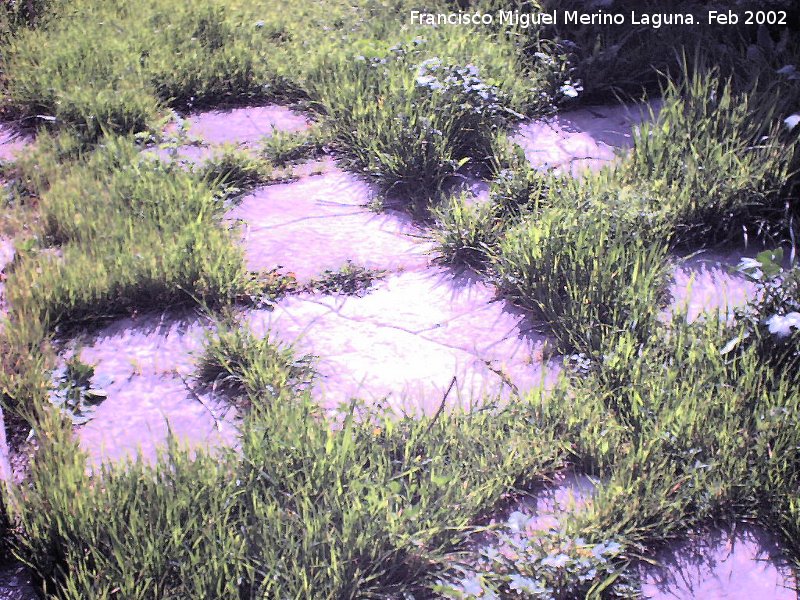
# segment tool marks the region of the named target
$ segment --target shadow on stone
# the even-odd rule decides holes
[[[734,600],[770,599],[775,600],[796,600],[795,583],[791,569],[785,561],[774,538],[757,526],[747,526],[730,529],[718,529],[696,535],[661,551],[655,557],[661,567],[647,566],[641,568],[643,597],[655,600],[725,599]]]

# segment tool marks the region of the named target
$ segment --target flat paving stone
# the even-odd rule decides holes
[[[158,447],[164,447],[170,427],[175,436],[192,446],[236,445],[236,412],[224,399],[195,388],[191,379],[194,372],[196,353],[202,350],[206,321],[188,314],[178,315],[146,315],[118,320],[97,332],[80,336],[73,340],[83,362],[94,365],[96,379],[110,379],[111,383],[103,387],[109,397],[95,408],[92,419],[77,429],[81,447],[88,452],[95,466],[106,460],[114,461],[135,456],[139,449],[147,460],[155,460]]]
[[[731,271],[744,256],[752,256],[757,253],[740,249],[724,251],[706,251],[690,258],[681,260],[674,271],[674,277],[669,289],[672,301],[664,316],[668,316],[677,309],[686,310],[687,321],[694,321],[704,314],[713,314],[719,311],[720,316],[729,320],[733,318],[735,309],[745,305],[757,297],[756,285],[740,274]]]
[[[32,140],[31,136],[21,133],[8,124],[0,123],[0,160],[5,161],[14,160],[16,154],[30,144]]]
[[[279,265],[293,272],[300,281],[305,281],[327,269],[336,270],[350,260],[361,266],[393,270],[420,268],[426,266],[432,245],[407,215],[396,211],[371,212],[366,206],[373,197],[372,187],[354,175],[333,168],[322,174],[288,183],[275,184],[263,187],[244,197],[226,216],[229,222],[241,222],[247,267],[255,271],[271,269]]]
[[[272,135],[273,130],[292,132],[301,131],[308,128],[311,123],[305,116],[282,105],[268,105],[264,106],[243,107],[224,110],[214,110],[189,114],[185,119],[188,123],[190,135],[199,137],[208,144],[215,145],[230,143],[249,145],[259,143],[262,138]]]
[[[561,113],[551,118],[533,121],[522,124],[513,140],[521,146],[532,165],[543,170],[551,169],[576,175],[587,169],[598,169],[614,160],[619,150],[632,146],[632,129],[649,117],[648,104],[637,104],[588,107]],[[649,104],[657,112],[659,102]]]
[[[546,338],[535,332],[523,315],[503,301],[494,301],[494,291],[484,283],[440,269],[431,270],[394,274],[381,281],[377,289],[362,297],[304,295],[286,298],[278,303],[273,311],[254,311],[247,317],[254,330],[263,336],[268,330],[279,339],[295,343],[298,353],[317,355],[318,380],[312,393],[324,408],[333,409],[355,397],[370,402],[383,402],[399,414],[431,414],[437,410],[454,376],[457,381],[448,398],[449,405],[469,408],[479,405],[484,395],[507,397],[516,390],[523,391],[554,382],[560,367],[545,360],[543,348]]]
[[[783,560],[773,538],[758,527],[750,526],[732,532],[720,529],[707,533],[699,534],[662,551],[655,557],[662,567],[647,566],[642,568],[642,593],[644,598],[655,600],[723,599],[734,600],[768,599],[773,600],[797,600],[796,583],[790,568]]]

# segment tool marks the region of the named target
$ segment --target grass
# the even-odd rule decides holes
[[[18,258],[8,270],[6,288],[11,308],[1,339],[3,401],[33,424],[38,447],[26,481],[3,497],[18,556],[32,567],[50,595],[62,598],[279,598],[465,597],[449,585],[477,563],[467,544],[474,534],[503,535],[501,526],[485,526],[499,504],[568,465],[601,481],[591,503],[566,519],[561,530],[519,545],[520,556],[484,564],[477,583],[508,598],[539,593],[558,598],[625,596],[636,591],[635,563],[696,526],[754,520],[777,534],[794,565],[800,569],[799,432],[797,424],[797,271],[761,282],[768,294],[729,324],[711,314],[690,325],[682,314],[663,319],[669,248],[738,236],[793,239],[796,216],[791,210],[797,139],[780,123],[796,106],[796,81],[778,69],[797,57],[795,41],[765,29],[715,50],[664,30],[644,49],[642,31],[567,31],[422,28],[406,23],[406,2],[311,2],[290,11],[276,2],[192,0],[181,5],[151,0],[132,6],[80,0],[2,7],[4,112],[43,127],[36,148],[2,171],[13,179]],[[583,369],[565,373],[555,389],[469,412],[442,410],[432,417],[404,418],[353,402],[336,414],[325,413],[309,398],[314,366],[285,347],[223,317],[207,341],[196,375],[210,385],[225,387],[244,411],[238,452],[181,449],[173,440],[158,462],[109,466],[91,476],[69,420],[47,404],[55,358],[52,337],[107,318],[185,302],[217,309],[294,290],[297,283],[275,271],[247,273],[233,236],[219,224],[228,196],[270,180],[273,166],[314,156],[324,145],[347,168],[369,175],[386,193],[426,209],[446,196],[454,176],[468,172],[493,179],[487,203],[456,196],[434,207],[441,259],[479,269],[508,298],[545,321],[561,350]],[[535,171],[508,141],[508,128],[523,116],[549,113],[582,78],[586,95],[605,93],[603,86],[652,85],[651,64],[666,65],[663,110],[633,136],[633,153],[613,167],[577,180]],[[278,134],[265,142],[265,158],[229,151],[191,172],[141,155],[142,142],[155,138],[172,111],[244,101],[289,100],[302,102],[321,124],[308,134]],[[362,292],[376,274],[350,265],[315,282],[321,291]],[[563,37],[576,34],[572,65],[565,61]],[[635,83],[606,78],[610,72],[642,75]],[[762,80],[749,80],[752,64],[761,65]]]
[[[593,355],[599,352],[606,340],[619,336],[623,331],[632,331],[641,341],[651,335],[657,308],[663,304],[666,275],[666,246],[662,243],[648,244],[639,231],[628,229],[629,223],[612,221],[605,214],[589,211],[582,213],[560,207],[553,207],[534,218],[527,219],[508,231],[500,242],[498,252],[493,264],[499,286],[510,298],[525,307],[533,310],[547,322],[562,351],[572,351]]]
[[[9,276],[8,298],[15,311],[31,311],[31,315],[50,326],[143,308],[189,301],[193,298],[212,302],[237,295],[244,276],[240,252],[216,222],[220,207],[211,189],[197,178],[150,158],[140,156],[132,142],[122,138],[109,138],[104,147],[55,174],[48,188],[41,191],[39,199],[41,226],[39,242],[25,254]]]
[[[259,186],[271,182],[273,177],[273,165],[268,161],[252,155],[250,152],[231,146],[224,146],[221,153],[216,154],[202,164],[198,171],[202,178],[214,188],[221,188],[223,195],[227,197],[239,195]]]
[[[296,133],[274,130],[271,135],[264,139],[262,149],[264,156],[276,166],[282,167],[305,160],[309,160],[321,156],[329,137],[317,126],[308,130]]]
[[[722,81],[715,71],[686,73],[681,81],[668,83],[663,91],[664,101],[657,117],[642,125],[633,137],[633,148],[627,163],[621,168],[629,181],[649,181],[666,201],[661,207],[684,243],[702,239],[707,243],[742,231],[746,238],[787,238],[796,211],[789,210],[782,192],[789,181],[797,139],[784,140],[779,110],[781,102],[776,93],[734,93],[730,80]]]
[[[527,88],[526,83],[536,79],[528,72],[522,80],[511,78],[508,73],[524,70],[518,65],[512,48],[498,39],[484,39],[484,43],[467,44],[468,35],[482,37],[482,32],[473,31],[444,37],[434,33],[404,41],[385,51],[361,49],[336,62],[323,62],[319,70],[310,76],[311,96],[320,100],[314,105],[330,124],[335,146],[346,166],[364,173],[376,180],[384,190],[415,203],[428,201],[442,191],[448,179],[468,164],[477,168],[489,163],[493,138],[527,112],[543,110],[536,95],[544,90]]]
[[[268,397],[278,398],[297,393],[309,385],[314,375],[311,357],[295,357],[292,349],[272,341],[269,336],[258,338],[245,326],[229,319],[217,321],[214,333],[208,336],[203,354],[198,363],[198,378],[205,383],[220,385],[239,395],[247,392],[259,394],[262,400]]]
[[[67,428],[52,415],[42,417],[51,433],[43,439],[31,470],[30,486],[19,490],[24,532],[19,548],[48,583],[48,592],[67,598],[102,598],[120,594],[127,598],[176,597],[379,597],[423,591],[457,554],[474,518],[494,503],[513,482],[558,465],[562,453],[551,429],[543,428],[532,444],[528,420],[536,414],[535,404],[440,419],[403,419],[370,412],[357,419],[351,411],[336,429],[309,399],[263,390],[254,363],[241,362],[237,368],[253,406],[243,425],[241,455],[225,452],[212,457],[201,451],[193,457],[173,444],[155,467],[139,462],[103,472],[100,486],[86,474],[85,459]],[[251,339],[227,354],[240,355],[265,346]]]

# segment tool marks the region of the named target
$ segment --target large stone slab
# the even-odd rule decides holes
[[[431,269],[427,271],[394,274],[382,281],[376,290],[363,297],[321,296],[305,295],[287,298],[278,303],[274,311],[255,311],[248,317],[256,333],[264,334],[269,330],[285,341],[295,341],[298,352],[319,355],[317,366],[320,375],[313,393],[323,406],[333,409],[354,397],[373,403],[385,401],[395,412],[413,414],[436,412],[454,376],[456,380],[447,403],[468,408],[480,404],[484,396],[507,396],[553,382],[560,368],[546,359],[543,348],[546,338],[535,331],[525,317],[504,301],[494,301],[494,291],[485,284],[465,275],[454,275],[446,270]]]
[[[290,131],[302,131],[310,126],[309,120],[301,114],[281,105],[268,105],[266,106],[243,107],[224,110],[214,110],[189,114],[185,119],[189,126],[189,133],[200,138],[209,145],[217,145],[229,143],[252,145],[260,142],[262,138],[272,135],[273,130]]]
[[[667,315],[677,309],[686,311],[686,316],[689,321],[694,321],[702,315],[719,313],[724,320],[733,318],[734,310],[745,305],[758,296],[755,284],[733,270],[742,257],[755,254],[742,248],[716,251],[705,251],[685,259],[680,260],[674,271],[674,277],[669,289],[672,301],[666,313]]]
[[[235,412],[225,400],[194,385],[195,357],[202,350],[206,320],[187,313],[179,314],[154,314],[118,320],[97,332],[78,336],[72,343],[83,362],[94,365],[96,379],[111,381],[103,388],[109,397],[97,406],[90,421],[77,429],[81,447],[88,452],[94,464],[135,456],[139,449],[147,460],[155,459],[158,448],[164,446],[170,429],[177,438],[191,445],[209,447],[235,444],[236,435]]]
[[[632,129],[649,117],[649,107],[645,104],[620,105],[588,107],[561,113],[551,118],[532,121],[522,124],[513,140],[523,148],[528,159],[535,167],[545,170],[550,169],[577,175],[586,169],[598,169],[615,159],[618,151],[632,146]],[[658,102],[649,104],[657,112]]]
[[[255,271],[275,268],[278,264],[295,273],[301,282],[327,269],[336,270],[350,260],[362,266],[392,270],[422,268],[428,263],[427,253],[432,247],[421,229],[415,226],[410,217],[397,211],[371,212],[366,206],[372,198],[373,189],[357,177],[334,168],[321,175],[304,178],[298,181],[263,187],[244,197],[226,216],[229,221],[243,223],[243,237],[248,268]]]
[[[662,567],[642,567],[642,597],[654,600],[681,600],[704,599],[747,600],[759,599],[782,600],[796,600],[795,581],[790,568],[782,558],[774,540],[764,531],[751,525],[734,531],[718,530],[694,536],[659,553],[656,558]]]

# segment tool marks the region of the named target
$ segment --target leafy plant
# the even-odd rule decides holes
[[[305,291],[317,292],[325,294],[339,294],[357,296],[362,296],[369,292],[376,282],[386,276],[386,270],[372,269],[357,265],[349,260],[337,271],[326,269],[322,275],[309,281],[305,287]]]
[[[462,599],[473,598],[538,598],[550,600],[565,600],[580,597],[594,597],[615,583],[614,592],[622,593],[625,566],[623,545],[610,539],[600,543],[589,543],[581,538],[572,538],[564,531],[536,531],[535,517],[514,511],[496,534],[496,542],[481,550],[481,558],[475,566],[476,574],[453,585],[443,585],[440,590],[446,597]],[[628,582],[624,584],[630,594],[636,588]]]
[[[800,267],[794,265],[788,269],[783,267],[784,256],[782,247],[772,250],[765,250],[752,259],[746,258],[741,261],[736,270],[755,283],[757,287],[755,299],[736,312],[737,318],[747,326],[725,347],[729,352],[747,340],[755,343],[764,357],[787,372],[795,369],[800,359]]]
[[[55,387],[50,394],[50,402],[69,416],[73,424],[80,425],[90,420],[95,406],[107,399],[107,392],[102,388],[108,385],[113,381],[108,377],[95,378],[94,366],[82,362],[76,352],[73,356],[66,360],[64,364],[53,371],[52,377],[55,383]]]

